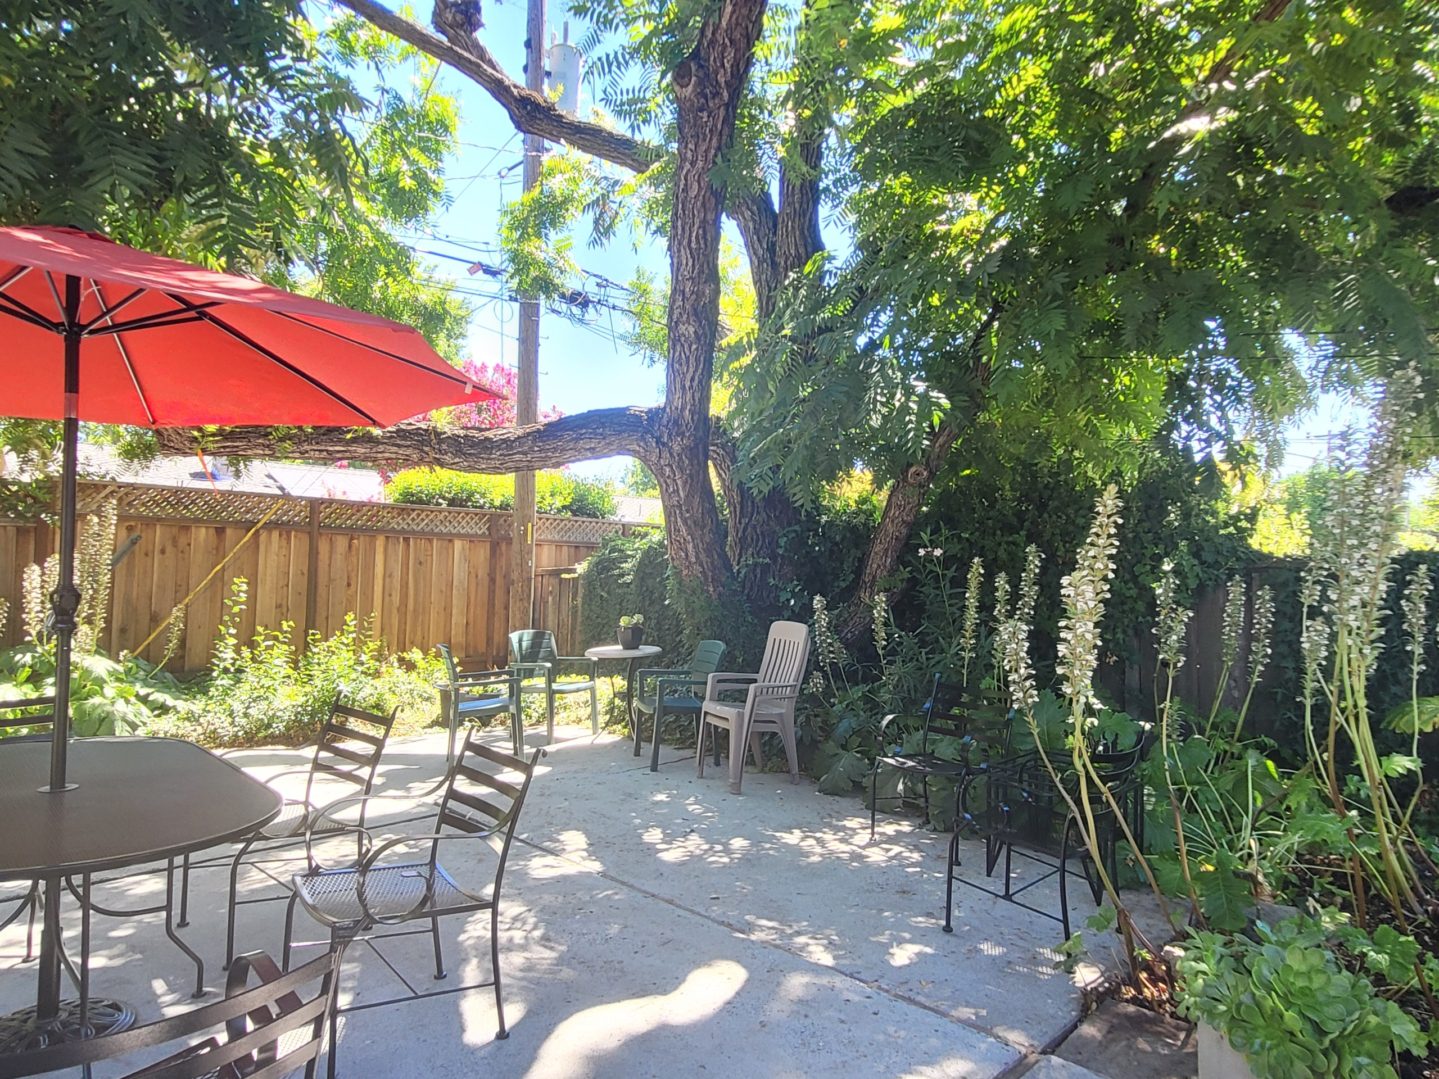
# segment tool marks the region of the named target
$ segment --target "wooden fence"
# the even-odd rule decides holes
[[[87,514],[111,498],[119,503],[114,581],[104,647],[112,654],[136,648],[195,588],[201,588],[187,606],[184,637],[171,669],[198,670],[206,666],[233,577],[248,579],[250,601],[239,626],[243,635],[290,620],[298,643],[310,629],[327,635],[340,628],[348,612],[372,619],[373,629],[395,651],[447,642],[468,663],[498,664],[505,659],[510,566],[511,514],[484,511],[298,498],[276,495],[125,484],[82,483],[80,509]],[[557,631],[563,651],[594,643],[577,641],[579,585],[573,570],[608,535],[632,527],[594,519],[540,516],[537,526],[535,601],[537,624]],[[0,647],[21,641],[22,570],[56,549],[56,531],[41,523],[0,519],[0,596],[11,606]],[[141,654],[157,660],[165,645],[163,633]],[[202,588],[202,581],[229,555],[231,560]]]

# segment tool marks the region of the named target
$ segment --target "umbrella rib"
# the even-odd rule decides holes
[[[129,294],[111,306],[105,307],[105,301],[97,280],[92,282],[92,286],[96,295],[101,298],[102,310],[96,317],[82,326],[82,334],[87,334],[95,326],[103,320],[113,322],[113,315],[142,295],[146,290],[142,287],[138,287]]]
[[[63,326],[48,319],[22,302],[0,291],[0,313],[38,326],[50,332],[55,333],[61,332]]]
[[[305,327],[341,340],[435,375],[469,386],[473,386],[473,380],[460,374],[440,371],[427,364],[344,335],[328,328],[302,319],[285,312],[274,312],[281,317]]]
[[[113,338],[139,400],[152,427],[156,425],[156,419],[124,343],[120,333],[115,333]],[[136,289],[130,296],[126,297],[100,317],[105,318],[112,317],[113,312],[130,302],[144,290]],[[95,293],[103,305],[107,303],[99,282],[94,280],[93,285]]]
[[[54,275],[49,271],[45,271],[44,276],[61,317],[61,321],[57,325],[62,329],[67,330],[71,329],[66,312],[65,305],[61,299],[54,280]]]
[[[195,309],[199,319],[214,326],[266,359],[286,370],[364,419],[368,425],[382,426],[375,417],[317,379],[209,311]],[[167,296],[177,303],[190,308],[196,308],[182,297],[166,292]]]
[[[16,267],[14,271],[0,283],[0,292],[2,292],[32,270],[34,266],[26,265],[21,265]]]
[[[141,329],[160,328],[171,325],[192,323],[199,320],[197,312],[220,306],[221,301],[207,301],[203,303],[186,303],[181,307],[142,316],[92,331],[93,335],[124,332]],[[163,293],[168,298],[175,299],[170,293]],[[88,325],[93,326],[98,318]]]

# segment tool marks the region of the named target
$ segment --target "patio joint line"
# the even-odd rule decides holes
[[[515,841],[533,849],[563,860],[607,881],[728,930],[738,936],[824,970],[833,972],[850,981],[899,1002],[928,1012],[942,1019],[966,1028],[1016,1051],[1022,1060],[1036,1049],[1015,1042],[992,1030],[973,1022],[953,1015],[943,1009],[898,990],[889,988],[837,966],[826,966],[781,943],[756,936],[749,930],[633,883],[602,869],[596,869],[563,852],[522,836],[516,836]],[[1001,1075],[1010,1074],[1007,1068]]]

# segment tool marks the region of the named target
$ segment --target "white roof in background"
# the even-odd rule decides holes
[[[258,493],[282,493],[297,497],[326,498],[355,501],[382,501],[383,484],[378,471],[366,468],[270,461],[252,461],[237,471],[222,459],[205,458],[204,466],[198,456],[166,456],[139,465],[122,461],[106,446],[83,445],[79,448],[81,473],[131,482],[177,487],[210,488]]]
[[[663,512],[662,501],[658,498],[616,494],[614,499],[616,508],[616,519],[629,523],[642,523],[655,524],[663,522]]]

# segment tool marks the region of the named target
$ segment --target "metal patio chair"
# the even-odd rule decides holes
[[[332,1008],[340,953],[327,954],[289,973],[283,972],[267,954],[257,952],[238,957],[231,966],[224,999],[152,1023],[100,1037],[64,1041],[27,1052],[0,1057],[0,1079],[15,1079],[81,1067],[119,1058],[213,1031],[209,1036],[161,1060],[126,1073],[125,1079],[275,1079],[300,1073],[313,1079],[321,1050],[326,1018]]]
[[[474,984],[363,1003],[364,1009],[493,986],[498,1018],[497,1039],[509,1036],[504,1019],[498,929],[499,903],[505,868],[519,817],[542,749],[536,749],[525,759],[481,743],[470,729],[444,782],[429,794],[443,793],[432,831],[383,839],[351,825],[361,840],[363,853],[354,866],[328,867],[319,862],[307,842],[308,870],[293,877],[293,893],[286,915],[283,959],[287,966],[293,948],[327,943],[294,941],[294,915],[297,904],[329,932],[329,949],[342,951],[351,941],[428,933],[432,936],[436,981],[446,977],[439,927],[441,918],[489,911],[492,979]],[[471,891],[460,885],[438,860],[442,844],[478,840],[488,844],[497,857],[489,888]],[[378,797],[342,799],[324,811],[322,818],[351,805]],[[428,929],[403,929],[412,922],[429,922]],[[415,850],[419,856],[395,859],[406,848]],[[335,1054],[331,1049],[328,1074],[334,1076]]]
[[[715,640],[699,641],[689,664],[684,667],[663,669],[655,668],[641,669],[635,673],[638,690],[634,698],[634,714],[631,718],[637,732],[642,730],[641,716],[654,716],[650,770],[658,771],[661,726],[666,718],[684,716],[692,718],[695,724],[696,746],[699,740],[699,718],[703,697],[694,691],[707,685],[708,676],[717,670],[727,648],[723,642]],[[646,680],[653,681],[653,689],[646,691]]]
[[[697,749],[697,774],[703,778],[706,737],[714,737],[714,764],[719,765],[718,738],[710,734],[711,727],[729,730],[729,783],[732,793],[741,793],[745,748],[752,750],[758,767],[763,767],[760,734],[767,732],[779,733],[784,746],[792,783],[799,779],[794,713],[809,658],[811,632],[806,624],[790,621],[776,621],[770,626],[764,655],[757,673],[719,672],[709,674],[700,719],[700,740]]]
[[[543,694],[546,702],[547,738],[552,743],[554,739],[555,696],[589,692],[592,732],[597,734],[599,716],[597,690],[598,666],[596,661],[583,656],[562,656],[558,654],[554,634],[547,630],[528,629],[511,632],[508,638],[514,670],[519,679],[521,702],[526,695]],[[577,681],[558,681],[557,676],[565,667],[584,670],[589,676]],[[523,729],[523,717],[519,722]]]
[[[509,668],[476,672],[460,672],[449,647],[440,643],[436,647],[446,665],[448,680],[439,684],[442,711],[448,726],[446,766],[453,762],[459,730],[463,724],[509,714],[512,744],[515,754],[522,753],[523,730],[516,672]]]
[[[944,932],[952,932],[953,884],[958,881],[1061,923],[1065,940],[1072,934],[1068,905],[1068,883],[1075,861],[1096,905],[1103,901],[1103,888],[1070,801],[1079,802],[1079,786],[1065,751],[1049,750],[1049,758],[1068,797],[1061,793],[1039,749],[991,763],[984,779],[986,807],[973,814],[961,805],[957,813],[980,819],[985,843],[986,876],[991,878],[1002,856],[1004,864],[1003,888],[998,892],[958,876],[960,828],[956,828],[949,844]],[[1148,745],[1142,737],[1134,746],[1120,749],[1101,746],[1090,754],[1096,772],[1108,786],[1131,828],[1142,841],[1143,784],[1139,769]],[[1095,822],[1100,857],[1111,880],[1117,879],[1119,841],[1122,831],[1110,804],[1096,788],[1088,788],[1088,810]],[[1058,877],[1059,914],[1034,906],[1018,897],[1051,877]],[[1040,866],[1045,871],[1016,889],[1013,885],[1013,857],[1017,855]],[[961,789],[958,799],[962,804],[968,792]]]
[[[53,726],[55,701],[53,695],[15,700],[0,700],[0,741],[33,741],[48,740],[51,736],[48,729]],[[28,962],[34,958],[35,925],[40,905],[40,886],[37,880],[27,884],[21,883],[17,889],[13,884],[0,889],[0,908],[15,904],[0,920],[0,932],[7,928],[22,916],[27,917],[26,949],[24,959]],[[47,728],[43,733],[32,728]]]
[[[395,719],[394,709],[387,717],[336,702],[322,729],[308,768],[289,770],[268,778],[269,785],[288,776],[305,776],[304,795],[298,799],[286,799],[279,816],[243,843],[231,862],[227,906],[226,966],[234,954],[237,907],[281,900],[289,896],[272,896],[238,899],[238,875],[246,856],[256,851],[268,854],[301,841],[307,842],[312,834],[335,834],[354,830],[352,825],[327,817],[321,818],[320,811],[327,803],[316,800],[316,782],[331,779],[350,784],[366,797],[371,793],[377,769]],[[364,827],[366,806],[362,801],[359,806],[359,827]],[[181,925],[185,922],[182,906]]]
[[[870,840],[874,839],[879,801],[902,801],[908,796],[904,791],[884,797],[878,796],[878,778],[882,765],[898,770],[902,779],[917,778],[920,783],[926,823],[930,820],[930,780],[936,778],[965,783],[987,768],[991,760],[1004,759],[1009,753],[1013,713],[1006,698],[996,694],[982,694],[957,683],[945,681],[941,674],[935,674],[928,698],[918,712],[923,721],[919,745],[906,752],[902,741],[892,742],[891,729],[907,717],[903,714],[885,715],[878,729],[878,748],[870,776]],[[964,818],[956,818],[955,827],[960,828]]]

